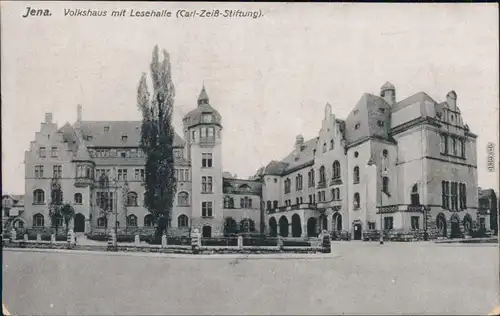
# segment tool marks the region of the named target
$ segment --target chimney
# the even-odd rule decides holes
[[[295,146],[294,146],[297,152],[300,152],[304,143],[304,137],[300,134],[296,136]]]
[[[456,109],[456,105],[457,95],[455,91],[450,91],[446,96],[447,102],[450,108],[452,109]]]
[[[77,122],[81,122],[82,120],[82,105],[78,104],[77,107]]]
[[[52,113],[46,113],[45,116],[45,123],[50,124],[52,123],[52,117],[53,119]]]

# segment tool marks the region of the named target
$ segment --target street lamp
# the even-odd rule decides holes
[[[380,216],[380,240],[379,242],[382,246],[384,243],[384,238],[383,219],[383,210],[382,206],[383,196],[383,183],[384,179],[383,178],[383,174],[381,173],[382,188],[380,188],[380,206],[379,210]]]

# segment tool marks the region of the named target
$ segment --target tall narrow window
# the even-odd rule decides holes
[[[319,176],[320,180],[319,181],[320,183],[324,183],[326,181],[325,174],[325,167],[323,166],[321,166],[319,170]]]
[[[416,183],[412,188],[411,195],[411,205],[416,206],[420,205],[419,195],[418,186]]]
[[[461,144],[461,150],[460,154],[462,158],[465,158],[465,154],[466,148],[465,149],[466,144],[465,140],[462,139],[460,140]]]
[[[46,156],[46,148],[44,147],[40,147],[39,150],[39,157],[41,158],[45,158]]]
[[[441,144],[440,142],[441,152],[443,154],[447,154],[448,152],[448,144],[447,135],[443,134],[441,134]]]
[[[360,197],[359,193],[355,193],[354,195],[354,199],[353,203],[354,209],[359,209],[360,207]]]
[[[211,168],[212,166],[212,153],[202,153],[202,167],[205,168]]]
[[[458,208],[458,195],[457,184],[456,182],[452,182],[451,185],[451,209],[453,210],[457,210]]]
[[[354,166],[353,175],[353,183],[356,184],[360,182],[359,168],[357,165],[355,168]]]
[[[333,167],[333,179],[339,179],[340,177],[340,165],[339,161],[335,161],[333,164],[332,169]]]
[[[58,148],[56,147],[52,147],[51,150],[51,157],[55,158],[58,157]]]
[[[389,178],[385,176],[382,179],[382,191],[385,193],[389,193]]]
[[[202,202],[202,216],[205,217],[212,217],[213,215],[212,204],[211,200],[210,202]]]

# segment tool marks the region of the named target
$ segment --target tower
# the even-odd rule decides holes
[[[222,139],[222,134],[221,115],[210,105],[210,101],[208,95],[204,86],[203,86],[197,101],[197,107],[188,113],[183,120],[186,149],[191,166],[192,176],[192,189],[191,198],[192,207],[191,224],[191,229],[198,229],[204,237],[217,236],[223,233],[223,205],[222,160],[222,155],[221,151]]]
[[[395,87],[392,83],[388,82],[386,82],[381,88],[380,96],[390,105],[392,106],[393,105],[396,103],[396,94]]]

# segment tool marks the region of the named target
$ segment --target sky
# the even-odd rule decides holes
[[[385,81],[395,84],[398,101],[422,90],[439,102],[445,101],[447,92],[455,90],[458,96],[457,104],[472,132],[478,134],[478,182],[482,188],[498,188],[498,175],[487,171],[486,143],[494,142],[498,153],[499,58],[498,7],[493,4],[429,4],[253,3],[227,3],[41,2],[9,2],[1,1],[2,181],[3,192],[24,193],[24,155],[44,119],[44,113],[51,112],[59,126],[76,120],[77,103],[83,105],[83,120],[141,120],[136,104],[137,86],[142,73],[148,71],[154,45],[170,52],[176,95],[173,123],[180,132],[182,117],[194,107],[202,85],[206,86],[211,105],[221,113],[224,130],[223,169],[246,179],[270,161],[283,159],[293,148],[296,135],[302,134],[306,140],[318,136],[326,102],[331,103],[335,116],[344,120],[364,92],[378,94]],[[261,18],[141,18],[109,16],[112,9],[167,9],[174,13],[179,9],[219,9],[262,10]],[[64,17],[64,9],[109,10],[107,17]],[[51,10],[51,16],[31,16],[23,19],[27,7]]]

